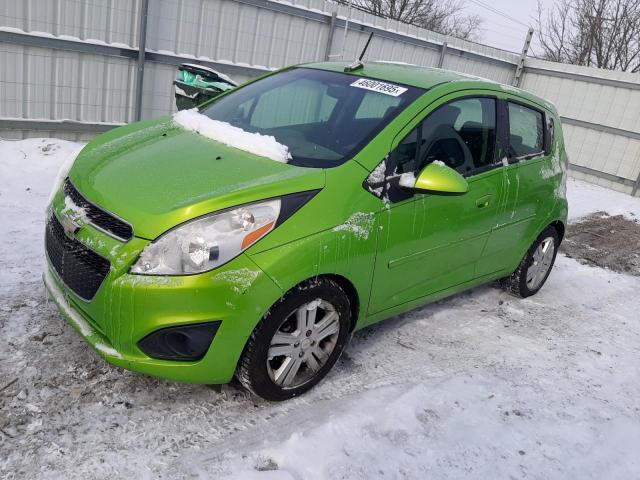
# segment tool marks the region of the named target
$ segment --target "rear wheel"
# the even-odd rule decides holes
[[[351,321],[349,298],[336,283],[328,279],[319,279],[299,285],[273,307],[253,332],[246,346],[236,374],[239,381],[248,389],[259,396],[268,400],[284,400],[300,394],[310,389],[326,375],[335,363],[347,343]]]
[[[554,227],[549,227],[540,234],[527,253],[518,267],[512,275],[502,280],[502,287],[508,292],[515,296],[525,298],[535,294],[539,291],[546,281],[552,269],[556,257],[559,244],[559,235]]]

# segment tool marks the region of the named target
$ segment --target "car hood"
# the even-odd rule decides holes
[[[90,201],[130,223],[136,236],[152,240],[174,226],[187,220],[222,209],[254,201],[307,190],[323,188],[325,179],[324,170],[299,167],[282,163],[233,148],[185,130],[178,126],[169,118],[133,124],[110,131],[93,140],[82,150],[69,174],[69,178],[82,195]]]

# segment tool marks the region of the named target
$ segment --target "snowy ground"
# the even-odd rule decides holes
[[[43,210],[56,169],[75,144],[50,139],[0,143],[0,451],[0,478],[172,478],[296,479],[447,478],[596,478],[627,479],[640,477],[640,301],[640,277],[616,273],[560,256],[548,283],[537,296],[520,301],[489,285],[395,318],[356,334],[337,367],[322,384],[305,396],[279,405],[263,402],[234,387],[189,386],[141,376],[109,366],[90,349],[46,302],[41,282]],[[568,186],[573,219],[599,210],[640,219],[640,200],[573,180]]]

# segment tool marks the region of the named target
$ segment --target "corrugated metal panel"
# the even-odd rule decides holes
[[[152,51],[181,56],[185,59],[205,59],[237,65],[248,65],[269,69],[324,59],[329,33],[329,15],[337,6],[323,0],[309,0],[287,5],[279,3],[254,4],[249,0],[153,0],[149,6],[147,47]],[[84,122],[127,122],[133,119],[135,62],[124,58],[2,43],[0,54],[3,97],[0,106],[0,118],[50,119],[69,119]],[[139,0],[28,0],[22,1],[0,0],[0,26],[45,35],[135,46],[137,42]],[[507,61],[514,61],[513,55],[467,42],[448,39],[444,36],[395,21],[380,18],[353,9],[344,58],[353,59],[358,55],[368,36],[361,25],[379,28],[394,35],[375,37],[368,53],[368,59],[391,60],[426,66],[437,66],[442,42],[447,40],[458,48],[484,54]],[[175,74],[175,67],[147,61],[143,100],[143,119],[164,114],[174,110],[172,81]],[[450,56],[447,64],[449,68],[502,81],[510,81],[511,64],[491,62],[485,64],[480,56],[468,57]],[[341,52],[342,29],[335,29],[332,52]],[[337,14],[345,16],[347,7],[339,6]]]
[[[273,11],[229,0],[160,0],[149,5],[148,49],[248,65],[279,68],[292,64],[315,61],[323,56],[328,34],[328,25],[317,21]]]
[[[585,181],[608,188],[627,194],[632,193],[632,186],[620,183],[620,182],[601,177],[602,176],[594,175],[580,171],[570,168],[568,173],[569,177]]]
[[[130,122],[133,96],[134,63],[126,59],[9,44],[1,44],[0,49],[0,83],[4,89],[0,106],[0,118],[51,119],[69,119],[87,122]]]
[[[288,8],[288,14],[276,10],[284,8],[278,3],[256,4],[226,0],[158,0],[150,4],[148,46],[151,50],[270,68],[279,68],[293,64],[323,59],[329,32],[329,15],[337,10],[339,18],[346,19],[347,7],[320,0],[297,2],[292,3],[300,10]],[[344,58],[350,60],[358,56],[369,34],[359,26],[372,26],[394,34],[394,39],[375,36],[367,58],[400,61],[432,66],[436,65],[442,43],[447,40],[451,47],[465,51],[464,60],[453,59],[450,68],[498,80],[511,79],[508,72],[519,58],[513,53],[445,36],[396,21],[384,19],[352,8]],[[335,33],[331,54],[342,54],[343,29],[339,27]],[[495,60],[489,69],[482,63],[482,55]],[[305,18],[305,11],[322,12],[321,17]]]
[[[138,0],[0,0],[0,25],[18,29],[27,32],[43,32],[56,36],[69,36],[84,40],[91,39],[102,41],[106,43],[117,43],[130,46],[137,46],[137,22]]]
[[[633,139],[572,125],[564,124],[563,129],[566,146],[571,163],[588,168],[631,180],[635,180],[640,174],[640,140]]]
[[[483,61],[475,57],[470,58],[464,55],[449,54],[445,58],[443,68],[452,70],[485,78],[507,84],[511,84],[515,74],[515,69],[512,67],[492,62]]]
[[[601,84],[572,78],[561,78],[537,72],[526,72],[521,86],[554,103],[563,116],[631,131],[640,132],[640,90]]]
[[[554,103],[562,117],[595,124],[591,129],[588,125],[571,125],[568,119],[563,126],[567,149],[573,164],[634,181],[640,176],[640,142],[637,138],[640,132],[640,75],[623,72],[615,72],[592,68],[559,64],[537,60],[527,60],[522,87]],[[622,130],[630,133],[621,132],[599,131],[598,125]]]

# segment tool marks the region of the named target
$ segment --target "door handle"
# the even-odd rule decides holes
[[[479,208],[485,208],[489,206],[490,205],[491,195],[487,195],[476,200],[476,206]]]

